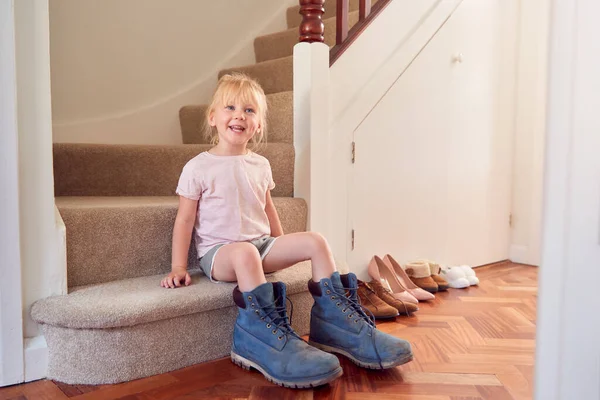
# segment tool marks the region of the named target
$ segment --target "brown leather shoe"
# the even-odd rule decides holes
[[[366,283],[367,287],[371,288],[379,298],[389,305],[393,307],[398,311],[400,315],[409,315],[419,310],[417,304],[411,302],[403,301],[393,296],[392,293],[379,282],[375,280],[371,280],[373,281]]]
[[[431,276],[431,272],[428,264],[424,262],[416,261],[404,265],[404,270],[406,273],[415,284],[426,291],[432,293],[436,293],[439,289],[437,284]]]
[[[386,319],[393,318],[399,315],[399,313],[397,309],[391,306],[379,298],[374,291],[370,288],[362,281],[358,280],[358,288],[357,293],[362,306],[373,314],[376,319]]]

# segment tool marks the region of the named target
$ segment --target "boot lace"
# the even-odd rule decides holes
[[[358,287],[354,288],[344,287],[333,287],[334,295],[330,296],[333,301],[339,297],[341,301],[337,301],[336,306],[340,307],[343,303],[345,307],[341,310],[344,314],[348,308],[353,311],[348,315],[348,318],[352,318],[355,313],[358,318],[354,319],[354,323],[357,323],[362,320],[367,323],[369,330],[369,335],[378,358],[379,365],[383,369],[382,361],[375,342],[375,333],[376,327],[374,314],[370,311],[362,306],[359,298],[357,294]]]
[[[277,337],[281,341],[285,336],[286,340],[290,335],[302,340],[298,334],[293,329],[291,325],[293,312],[293,303],[286,295],[286,300],[290,305],[290,312],[288,318],[286,303],[281,301],[281,297],[277,298],[274,302],[262,307],[265,310],[270,309],[269,311],[265,311],[261,320],[270,319],[270,322],[267,322],[266,327],[270,329],[272,327],[272,333],[276,334],[279,330],[282,334]],[[283,305],[277,305],[281,303]]]

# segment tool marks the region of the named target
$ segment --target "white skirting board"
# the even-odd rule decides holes
[[[46,341],[44,336],[40,336],[25,339],[24,343],[25,373],[25,382],[29,382],[45,378],[47,374],[48,360],[48,350]]]
[[[529,250],[528,246],[517,245],[511,244],[509,250],[509,258],[513,263],[533,264],[529,259]]]

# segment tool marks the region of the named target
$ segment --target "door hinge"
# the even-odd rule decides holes
[[[351,231],[351,250],[354,250],[355,246],[355,231],[353,228]]]
[[[351,157],[352,163],[355,163],[355,158],[356,152],[355,148],[356,148],[355,142],[352,142],[352,159]]]

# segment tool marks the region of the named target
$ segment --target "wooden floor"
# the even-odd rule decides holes
[[[316,399],[378,400],[397,399],[425,400],[532,399],[537,285],[537,268],[514,264],[503,264],[476,269],[481,286],[438,294],[436,300],[428,304],[421,303],[419,311],[412,317],[400,317],[392,322],[378,323],[379,329],[411,341],[415,357],[414,361],[401,367],[381,372],[365,370],[357,367],[345,359],[341,359],[344,375],[330,385],[314,390],[294,390],[282,388],[269,383],[256,371],[247,372],[224,359],[187,368],[170,373],[117,385],[87,386],[70,386],[46,380],[0,389],[0,400],[109,399],[135,400],[184,399]]]

